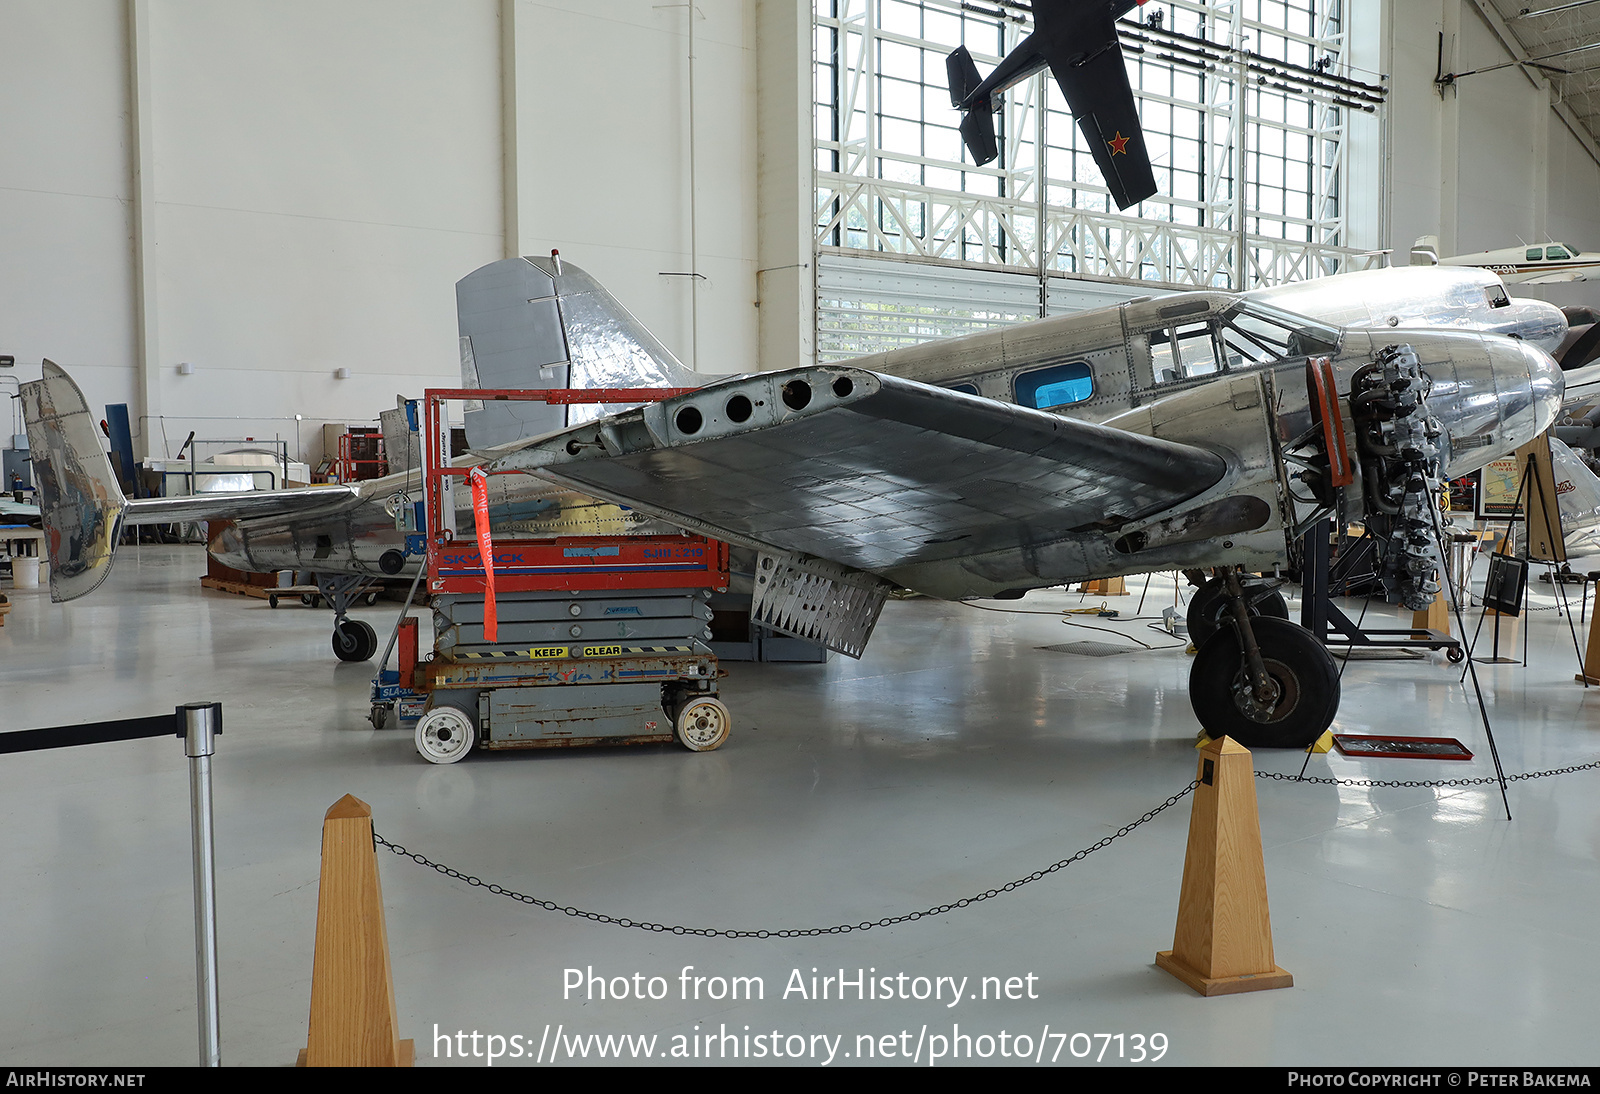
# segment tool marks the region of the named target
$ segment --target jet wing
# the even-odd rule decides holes
[[[1123,56],[1113,24],[1107,23],[1108,46],[1087,60],[1075,65],[1053,56],[1049,65],[1119,209],[1124,209],[1155,194],[1157,189]]]
[[[1227,472],[1225,459],[1205,450],[845,366],[826,366],[744,376],[539,439],[492,465],[493,471],[536,469],[581,489],[735,543],[809,555],[897,581],[897,572],[922,563],[1039,546],[1155,514],[1210,487]]]

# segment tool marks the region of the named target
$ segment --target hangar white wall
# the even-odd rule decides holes
[[[657,6],[646,0],[235,0],[0,0],[0,242],[0,352],[16,355],[18,379],[36,378],[42,356],[71,370],[96,411],[106,402],[129,402],[141,452],[174,451],[191,427],[204,436],[292,436],[298,412],[309,456],[318,420],[367,421],[405,394],[459,381],[453,282],[498,257],[557,249],[598,276],[680,356],[716,373],[752,368],[755,357],[754,33],[740,0],[700,0],[695,27],[697,234],[689,234],[688,7]],[[690,271],[691,251],[699,250],[698,324],[689,280],[660,273]]]
[[[1405,263],[1412,241],[1423,234],[1438,234],[1443,254],[1460,254],[1555,238],[1587,251],[1600,249],[1600,168],[1590,142],[1578,138],[1552,109],[1549,85],[1532,81],[1516,66],[1464,77],[1441,96],[1435,89],[1440,33],[1445,34],[1445,71],[1465,72],[1511,60],[1511,56],[1473,0],[1385,0],[1388,31],[1383,69],[1391,75],[1390,160],[1387,176],[1391,191],[1386,247],[1395,248],[1395,262]],[[1600,304],[1600,284],[1588,282],[1552,288],[1518,287],[1518,295],[1536,295],[1561,303]]]

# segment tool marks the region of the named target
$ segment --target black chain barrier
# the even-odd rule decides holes
[[[1361,787],[1395,787],[1414,788],[1437,787],[1461,787],[1498,784],[1501,780],[1493,776],[1459,779],[1424,781],[1375,780],[1361,779],[1342,779],[1327,777],[1310,777],[1291,774],[1258,771],[1255,778],[1276,781]],[[1583,771],[1600,769],[1600,760],[1585,764],[1544,771],[1507,775],[1504,781],[1510,783]]]
[[[600,923],[655,932],[708,937],[771,939],[836,935],[912,922],[958,910],[1009,893],[1082,860],[1127,835],[1175,805],[1198,787],[1198,779],[1116,832],[1056,863],[999,887],[957,901],[898,916],[824,928],[753,930],[689,927],[634,920],[580,909],[524,894],[447,867],[389,841],[374,831],[375,844],[447,877],[539,908]],[[1296,783],[1366,787],[1462,787],[1498,784],[1496,777],[1422,781],[1343,779],[1256,771],[1257,779]],[[1584,764],[1545,771],[1507,775],[1507,783],[1599,769],[1600,760]]]
[[[741,930],[676,926],[616,917],[562,905],[508,889],[459,872],[391,842],[374,832],[376,844],[450,878],[527,904],[604,924],[664,933],[709,937],[769,939],[836,935],[911,922],[965,908],[1010,892],[1065,868],[1108,846],[1177,804],[1200,784],[1195,781],[1113,834],[1063,860],[999,887],[949,904],[878,920],[823,928],[763,930]]]

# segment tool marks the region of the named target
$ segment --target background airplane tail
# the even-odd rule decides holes
[[[52,601],[61,602],[81,597],[97,588],[108,575],[128,505],[101,444],[97,425],[79,388],[63,369],[46,359],[41,380],[20,384],[23,407],[47,543]]]
[[[584,270],[554,256],[505,259],[482,267],[456,283],[463,387],[521,389],[627,387],[691,387],[700,384],[699,376],[680,363],[631,313]],[[464,416],[470,448],[479,450],[568,427],[624,408],[591,404],[567,407],[533,402],[489,401],[470,405]]]
[[[976,164],[983,165],[997,158],[997,146],[991,106],[988,100],[967,108],[967,99],[982,81],[967,47],[959,46],[947,56],[947,76],[953,106],[964,111],[960,129],[961,136]]]
[[[1420,237],[1414,242],[1410,254],[1410,265],[1417,266],[1435,266],[1439,264],[1439,257],[1438,253],[1439,243],[1438,237],[1433,235],[1425,235]]]

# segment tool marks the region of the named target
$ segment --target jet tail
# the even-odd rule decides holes
[[[993,120],[992,101],[987,96],[978,102],[969,104],[968,99],[982,82],[975,64],[966,46],[959,46],[947,56],[947,76],[953,106],[963,111],[960,132],[964,142],[975,163],[981,167],[997,158],[998,148]]]
[[[52,601],[63,602],[85,595],[99,586],[108,575],[128,506],[99,438],[100,434],[81,391],[63,369],[45,359],[42,380],[20,384],[23,407],[46,538]]]

